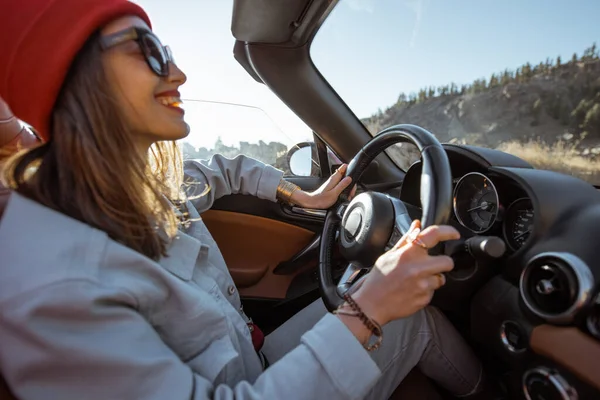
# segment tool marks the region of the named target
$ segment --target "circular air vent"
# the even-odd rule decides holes
[[[546,252],[533,257],[524,269],[520,279],[520,293],[526,305],[532,312],[550,322],[559,323],[570,323],[576,314],[590,299],[593,282],[593,276],[587,264],[575,255],[568,253]]]
[[[591,335],[600,340],[600,295],[598,295],[586,319],[586,325],[588,330]]]
[[[523,377],[523,388],[525,396],[527,400],[546,399],[569,400],[577,400],[579,397],[577,392],[560,374],[543,366],[526,371]]]

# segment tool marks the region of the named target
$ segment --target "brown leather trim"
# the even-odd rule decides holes
[[[222,253],[231,274],[242,296],[284,299],[294,275],[275,275],[271,272],[280,262],[288,260],[310,242],[315,233],[300,227],[278,221],[256,216],[226,211],[210,210],[201,215],[204,221],[219,247]]]
[[[576,328],[570,327],[560,327],[549,325],[541,325],[534,328],[530,340],[530,346],[534,352],[551,360],[563,366],[584,381],[600,390],[600,370],[599,366],[600,354],[600,343],[590,337]]]

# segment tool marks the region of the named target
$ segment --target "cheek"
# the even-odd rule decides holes
[[[146,131],[150,125],[149,120],[156,110],[152,110],[156,102],[154,98],[154,94],[159,81],[158,77],[151,73],[143,60],[139,60],[134,57],[129,57],[129,59],[123,60],[114,60],[119,62],[112,62],[108,69],[110,71],[109,82],[112,91],[115,95],[118,106],[126,119],[132,130],[137,130]]]

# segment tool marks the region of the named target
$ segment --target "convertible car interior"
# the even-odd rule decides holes
[[[458,144],[440,144],[434,132],[410,124],[387,127],[374,138],[315,67],[310,56],[310,44],[337,0],[291,0],[285,1],[235,0],[232,23],[235,59],[258,82],[267,86],[314,131],[314,162],[320,170],[318,176],[287,178],[306,190],[316,190],[338,165],[330,163],[329,151],[350,165],[347,172],[358,184],[358,194],[328,210],[304,209],[242,195],[225,196],[202,216],[221,249],[244,302],[244,309],[267,334],[320,296],[330,309],[340,302],[340,294],[368,270],[374,259],[403,234],[411,220],[421,218],[424,225],[448,223],[460,230],[462,238],[432,250],[455,259],[455,269],[447,275],[447,284],[435,293],[432,304],[443,311],[472,346],[498,389],[498,399],[600,399],[600,266],[596,239],[600,238],[600,191],[591,184],[566,174],[533,168],[527,161],[497,150]],[[392,397],[400,399],[443,399],[452,398],[415,369]],[[403,172],[384,150],[395,143],[413,143],[422,157]]]

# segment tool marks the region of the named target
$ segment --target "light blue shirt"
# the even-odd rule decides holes
[[[360,399],[372,387],[380,375],[380,370],[348,329],[335,316],[328,314],[303,336],[301,344],[265,371],[253,347],[246,317],[241,309],[240,298],[220,252],[199,214],[210,208],[216,199],[234,193],[247,194],[274,201],[281,172],[252,159],[241,156],[231,160],[216,155],[210,162],[186,161],[185,170],[187,178],[199,183],[188,186],[193,203],[187,204],[194,221],[172,241],[166,257],[156,262],[112,240],[103,232],[13,193],[0,223],[0,369],[11,390],[20,400],[193,399]],[[211,190],[202,197],[193,198],[205,189],[207,183]]]

